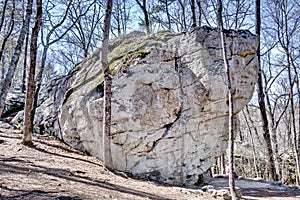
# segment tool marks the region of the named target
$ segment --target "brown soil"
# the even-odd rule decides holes
[[[224,199],[216,195],[214,191],[210,190],[204,192],[199,188],[191,188],[177,187],[159,184],[154,182],[138,180],[128,177],[124,173],[110,172],[103,167],[102,162],[91,156],[86,155],[71,148],[52,137],[47,135],[43,135],[38,137],[34,137],[34,145],[30,147],[21,144],[22,135],[19,130],[14,130],[6,124],[0,122],[0,199],[51,199],[70,200],[93,199],[118,199],[122,200],[149,199],[158,199],[162,200],[175,199],[186,199],[190,200],[195,199]],[[285,187],[273,186],[263,181],[256,181],[248,179],[238,179],[235,184],[242,189],[243,199],[300,199],[300,195],[299,191],[292,190]],[[212,178],[209,183],[217,189],[228,187],[228,179],[224,178]]]

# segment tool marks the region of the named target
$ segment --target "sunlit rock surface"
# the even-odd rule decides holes
[[[223,61],[219,29],[201,27],[190,32],[180,33],[162,32],[147,36],[139,32],[135,32],[117,40],[112,41],[109,48],[110,52],[109,56],[110,66],[113,71],[112,122],[111,130],[112,138],[111,147],[114,169],[132,173],[136,176],[148,178],[172,184],[195,184],[198,180],[200,175],[206,172],[215,161],[215,157],[222,155],[227,148],[228,132],[228,109],[225,71]],[[39,116],[37,122],[42,125],[47,124],[46,130],[50,130],[54,134],[73,147],[89,153],[101,159],[103,154],[102,133],[103,76],[99,52],[96,52],[74,69],[71,74],[56,85],[49,94],[52,99],[43,101],[38,109]],[[256,81],[258,60],[255,54],[258,43],[257,37],[247,31],[231,31],[226,31],[227,49],[232,78],[235,111],[236,115],[251,99]],[[49,121],[48,112],[52,113]]]

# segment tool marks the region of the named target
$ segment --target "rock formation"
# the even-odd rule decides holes
[[[21,88],[12,88],[8,93],[5,104],[5,107],[1,116],[0,117],[6,118],[10,119],[15,115],[21,110],[23,110],[25,103],[25,94],[23,93],[22,92]]]
[[[184,185],[195,184],[201,175],[206,172],[215,161],[215,157],[222,155],[227,148],[228,132],[228,107],[225,76],[219,30],[207,27],[201,27],[185,33],[173,33],[165,31],[147,36],[139,32],[135,32],[112,42],[109,48],[110,52],[109,56],[110,66],[113,71],[112,124],[112,141],[111,146],[114,169],[131,173],[136,176],[148,178],[171,184]],[[73,69],[71,74],[62,80],[55,82],[54,86],[45,87],[46,94],[50,94],[50,100],[44,97],[38,110],[38,123],[73,147],[90,153],[102,160],[102,128],[103,78],[99,52],[95,53]],[[248,31],[240,31],[230,30],[226,31],[227,49],[232,78],[235,110],[236,115],[248,102],[252,96],[256,81],[258,66],[257,58],[255,54],[258,43],[257,37]]]

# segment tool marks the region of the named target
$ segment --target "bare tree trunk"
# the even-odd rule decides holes
[[[202,24],[202,14],[203,10],[202,12],[201,0],[197,0],[196,2],[198,7],[199,12],[198,21],[198,26],[201,26]]]
[[[26,76],[27,72],[26,74],[27,68],[27,52],[28,48],[29,36],[29,30],[26,36],[25,45],[24,53],[24,57],[23,72],[21,90],[22,88],[22,93],[25,93],[26,91],[26,86],[25,88],[26,82]]]
[[[272,111],[270,99],[268,93],[266,92],[265,91],[266,95],[266,100],[269,111],[268,113],[270,118],[271,127],[271,140],[273,149],[274,157],[276,172],[278,174],[278,178],[280,181],[281,177],[281,170],[279,164],[280,157],[279,156],[279,152],[277,136],[277,125],[276,127],[275,122],[274,113]],[[266,91],[266,89],[264,90]],[[279,121],[278,122],[279,124]]]
[[[172,26],[171,28],[171,22],[169,10],[168,1],[166,0],[165,3],[166,11],[168,22],[168,30],[171,30]]]
[[[30,45],[30,65],[28,73],[27,85],[26,94],[25,104],[24,115],[24,133],[23,142],[21,142],[25,145],[32,145],[32,135],[33,127],[34,113],[32,112],[33,108],[34,97],[35,87],[35,70],[36,66],[37,48],[37,40],[39,32],[42,22],[42,0],[36,0],[36,17],[34,26],[32,29]]]
[[[121,23],[122,13],[121,4],[119,0],[118,0],[116,1],[115,2],[115,8],[114,12],[115,14],[113,15],[115,20],[117,24],[118,37],[122,36],[121,35]]]
[[[294,77],[292,77],[291,66],[290,59],[288,51],[286,54],[288,63],[287,67],[288,71],[289,87],[290,91],[289,92],[290,105],[291,111],[291,118],[292,122],[291,124],[293,132],[293,138],[294,142],[293,143],[295,155],[296,167],[296,184],[299,185],[299,178],[300,174],[299,159],[300,159],[298,145],[297,137],[296,121],[294,103],[294,90],[293,92],[294,84]],[[290,42],[287,42],[287,46],[288,44]],[[285,48],[288,49],[288,46]]]
[[[2,46],[1,44],[0,56],[0,60],[1,62],[2,58],[6,45],[6,43],[11,35],[15,24],[15,0],[13,0],[12,3],[12,9],[10,17],[9,28],[8,32],[5,35],[3,39]]]
[[[282,118],[286,112],[287,109],[289,105],[289,100],[287,100],[284,104],[284,105],[283,109],[279,109],[283,107],[282,106],[278,107],[276,101],[277,103],[277,98],[275,101],[275,106],[273,103],[273,110],[271,101],[270,96],[268,93],[269,89],[271,86],[279,76],[284,69],[283,69],[274,77],[272,81],[268,80],[266,76],[264,74],[265,85],[264,89],[265,93],[265,97],[267,106],[269,111],[268,112],[269,120],[270,120],[271,140],[273,149],[274,157],[275,162],[276,172],[278,175],[278,179],[281,180],[282,174],[282,170],[280,166],[280,162],[279,147],[277,136],[277,130]],[[271,63],[271,55],[272,54],[268,53],[268,59],[269,71],[272,71],[273,66]],[[277,119],[275,118],[276,114],[278,115]]]
[[[0,80],[0,85],[2,85],[2,81],[4,80],[5,76],[5,63],[4,59],[2,59],[4,51],[5,51],[6,44],[8,40],[11,35],[14,28],[15,22],[14,24],[15,18],[15,0],[13,0],[12,3],[12,8],[10,17],[9,28],[7,32],[5,34],[2,43],[0,53],[0,61],[2,65],[1,75]],[[6,12],[3,12],[3,16],[1,17],[4,17],[4,13]],[[1,114],[0,112],[0,116],[1,118]],[[3,24],[1,26],[2,28]],[[3,23],[4,22],[0,22],[2,23]]]
[[[298,185],[300,184],[299,180],[300,172],[299,159],[300,161],[300,153],[298,147],[298,139],[297,141],[298,135],[297,137],[296,121],[294,103],[294,94],[293,90],[294,86],[294,78],[292,77],[291,66],[290,60],[289,53],[287,53],[287,58],[288,64],[287,69],[288,67],[288,76],[290,87],[289,95],[290,101],[291,112],[292,122],[291,126],[292,126],[293,133],[293,137],[294,143],[293,141],[295,155],[296,167],[296,184]],[[288,42],[287,43],[288,45]],[[288,50],[288,47],[287,48]]]
[[[126,34],[127,30],[127,23],[128,17],[126,13],[126,1],[128,0],[122,0],[123,6],[122,11],[123,9],[123,12],[122,17],[123,15],[122,20],[122,25],[123,33]]]
[[[263,89],[262,71],[260,61],[260,43],[257,50],[257,54],[259,63],[258,83],[258,87],[257,91],[258,95],[258,100],[263,126],[263,136],[266,144],[268,160],[268,165],[270,176],[273,180],[278,180],[278,176],[276,172],[276,170],[273,151],[272,147],[268,121],[266,108],[265,105],[265,97]],[[256,34],[260,37],[261,18],[260,17],[260,0],[256,0]]]
[[[0,91],[0,117],[2,113],[5,105],[5,101],[7,96],[7,94],[11,86],[12,81],[21,52],[22,47],[24,42],[24,40],[29,28],[30,19],[32,12],[32,8],[33,0],[27,0],[26,15],[21,28],[20,32],[15,49],[8,68],[7,72]]]
[[[145,26],[147,34],[151,33],[150,32],[150,24],[149,17],[148,13],[147,8],[146,0],[142,0],[143,3],[141,4],[139,0],[136,0],[137,3],[142,10],[143,14],[144,14]]]
[[[1,33],[4,22],[6,9],[8,1],[9,0],[5,0],[4,3],[2,11],[2,14],[0,24],[0,33]]]
[[[181,8],[183,21],[183,28],[182,26],[183,31],[186,31],[187,30],[186,15],[185,6],[183,2],[181,1],[183,0],[178,0],[179,3]]]
[[[103,156],[104,166],[109,169],[113,169],[113,165],[111,153],[111,101],[112,91],[111,93],[112,78],[108,63],[108,48],[109,32],[111,24],[110,25],[112,6],[112,0],[107,0],[106,3],[106,8],[104,21],[103,38],[102,43],[101,60],[104,76],[104,96],[103,129]]]
[[[296,150],[298,151],[296,151],[297,157],[296,162],[298,162],[298,164],[296,164],[296,170],[298,175],[298,179],[300,175],[300,164],[299,166],[300,158],[300,132],[298,129],[298,141],[296,137],[296,141],[295,141],[297,144]],[[298,113],[300,113],[300,105],[299,107],[300,99],[300,87],[298,74],[296,74],[297,76],[297,82],[298,98]],[[298,127],[300,127],[300,117],[298,117]],[[299,183],[298,184],[299,186]]]
[[[44,47],[42,55],[42,60],[41,64],[40,69],[36,77],[36,83],[34,95],[33,107],[32,110],[34,116],[36,111],[38,100],[38,96],[41,88],[42,82],[42,80],[46,63],[47,54],[49,47],[48,42]]]
[[[259,175],[259,171],[257,165],[257,160],[255,147],[254,142],[253,136],[250,124],[249,123],[246,115],[243,109],[243,114],[248,128],[251,140],[253,153],[253,163],[255,171],[255,175],[256,177],[260,177]],[[248,115],[249,113],[249,109],[247,105],[246,108]]]
[[[196,17],[195,2],[195,0],[190,0],[191,7],[192,17],[192,27],[196,27],[197,26]]]
[[[298,136],[296,130],[294,133],[294,149],[296,156],[295,154],[296,168],[297,175],[296,180],[297,184],[299,185],[300,169],[300,136],[300,132],[298,129]],[[300,105],[299,107],[300,99],[300,90],[299,77],[296,66],[292,63],[292,67],[293,66],[296,78],[296,84],[298,95],[298,113],[300,113]],[[300,125],[300,119],[298,116],[298,125]],[[295,122],[296,124],[296,121]]]
[[[224,35],[222,15],[222,2],[223,1],[219,0],[217,2],[217,13],[218,25],[220,29],[221,39],[223,54],[223,58],[227,77],[227,81],[229,112],[229,163],[229,170],[230,168],[229,175],[229,186],[231,193],[232,199],[234,200],[239,199],[236,192],[235,188],[234,173],[234,108],[232,91],[231,78],[230,70],[227,57],[226,46],[225,35]]]
[[[300,137],[300,132],[298,129],[298,138],[297,140],[297,135],[294,135],[294,144],[296,144],[296,146],[294,146],[294,148],[296,156],[296,171],[298,175],[298,184],[299,186],[300,169]],[[299,78],[296,66],[292,63],[296,77],[296,84],[298,95],[298,112],[300,115],[300,103],[299,105],[300,101],[300,89]],[[298,117],[298,127],[300,127],[300,117]]]

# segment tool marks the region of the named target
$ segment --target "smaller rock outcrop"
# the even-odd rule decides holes
[[[22,92],[21,88],[12,88],[8,93],[6,100],[4,109],[2,114],[1,117],[10,119],[16,115],[19,111],[23,110],[25,103],[25,94],[23,93]]]

